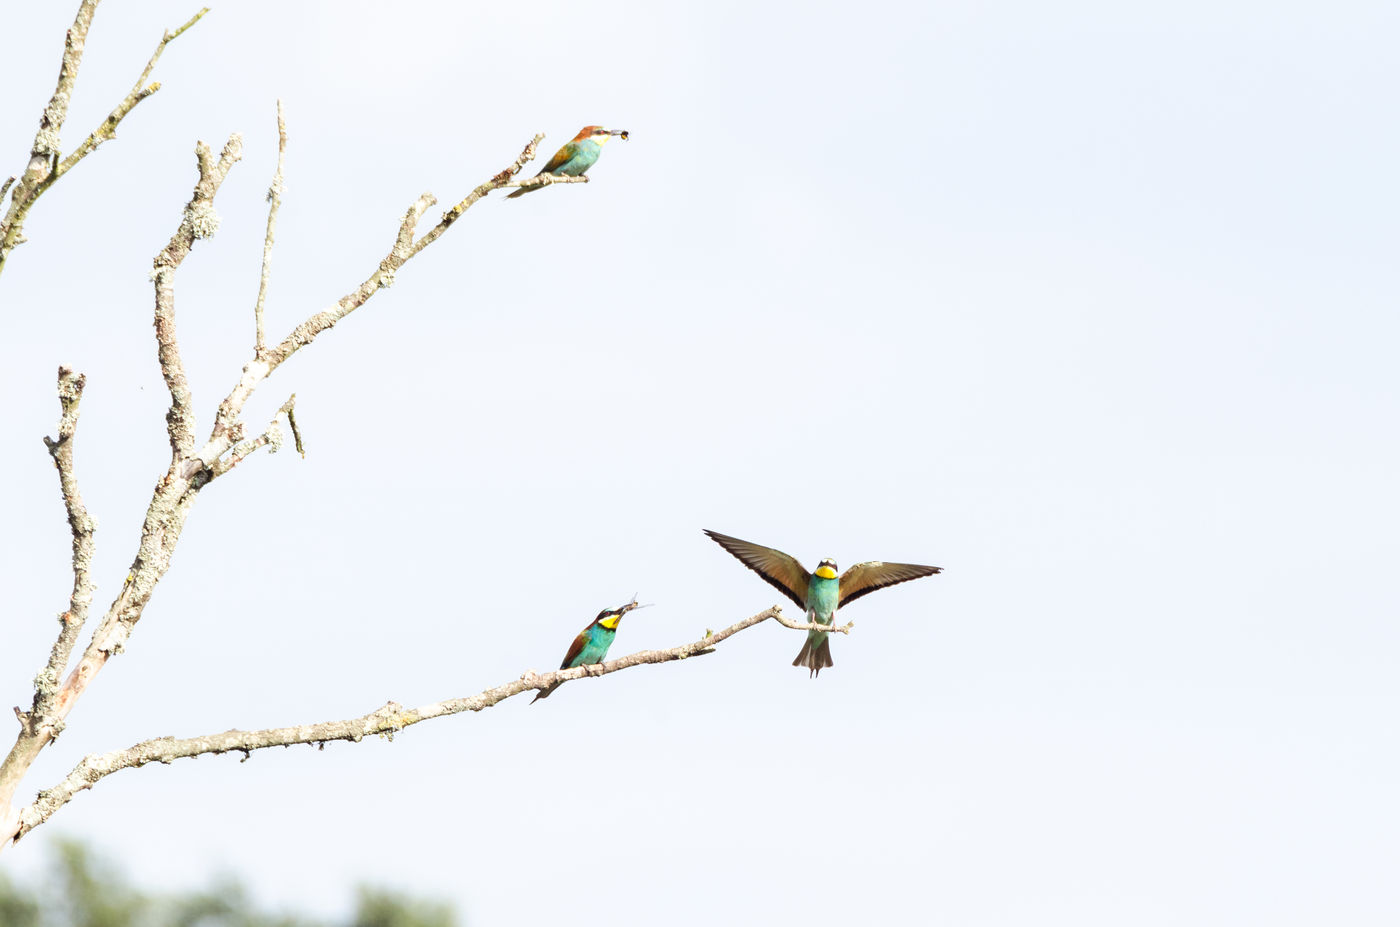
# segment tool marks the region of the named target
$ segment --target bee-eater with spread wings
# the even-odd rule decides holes
[[[871,561],[856,564],[838,576],[836,563],[830,558],[822,560],[814,573],[808,573],[801,563],[788,554],[706,529],[705,533],[741,562],[804,609],[809,623],[831,625],[838,609],[860,597],[881,588],[939,573],[942,568],[922,565]],[[818,676],[821,669],[832,666],[828,632],[812,630],[792,665],[810,668],[809,676]]]

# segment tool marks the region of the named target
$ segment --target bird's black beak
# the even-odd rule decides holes
[[[634,596],[633,600],[621,607],[618,611],[619,615],[624,615],[629,612],[636,609],[648,607],[652,603],[642,604],[638,604],[636,596]]]
[[[624,140],[629,140],[629,134],[628,130],[610,130],[610,134],[619,137]]]

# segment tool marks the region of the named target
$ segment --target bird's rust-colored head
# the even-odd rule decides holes
[[[618,136],[625,140],[629,139],[629,132],[625,130],[613,130],[600,126],[584,126],[572,141],[580,141],[590,139],[601,145],[613,136]]]

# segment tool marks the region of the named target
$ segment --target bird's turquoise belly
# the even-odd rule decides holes
[[[579,666],[601,662],[605,657],[615,634],[598,634],[587,641],[572,665]]]
[[[812,620],[825,624],[831,623],[837,607],[839,580],[835,578],[829,580],[815,576],[810,580],[806,604],[808,613]]]

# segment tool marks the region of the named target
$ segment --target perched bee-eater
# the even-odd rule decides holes
[[[600,126],[586,126],[569,142],[559,149],[536,176],[547,174],[574,176],[583,175],[598,160],[604,144],[614,135],[626,140],[630,137],[626,130],[610,130]],[[506,198],[517,198],[540,187],[525,189],[518,189]]]
[[[638,605],[635,596],[632,601],[616,609],[606,609],[600,612],[594,620],[577,635],[566,654],[559,669],[567,669],[589,664],[602,663],[615,637],[619,623],[624,615],[634,609],[646,606]],[[557,682],[538,692],[530,704],[547,697],[563,683]]]
[[[823,559],[814,573],[808,573],[797,560],[788,554],[706,529],[705,533],[741,562],[804,609],[809,623],[832,625],[837,610],[852,601],[878,589],[942,572],[941,567],[872,561],[855,564],[838,577],[836,562],[829,558]],[[828,632],[812,630],[792,665],[810,668],[809,677],[817,676],[822,668],[832,666]]]

